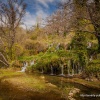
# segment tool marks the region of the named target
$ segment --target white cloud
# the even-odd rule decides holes
[[[26,12],[26,14],[24,18],[23,19],[23,23],[25,24],[21,25],[21,27],[26,28],[26,27],[29,28],[33,25],[37,24],[36,23],[36,19],[34,15],[29,12]]]
[[[30,28],[31,26],[36,25],[37,21],[41,23],[46,23],[41,20],[46,18],[49,14],[48,14],[49,12],[45,12],[45,10],[42,8],[44,6],[47,9],[49,8],[49,3],[52,3],[55,2],[55,0],[34,0],[34,4],[33,4],[33,0],[29,0],[28,4],[30,5],[31,8],[33,8],[33,12],[32,11],[31,12],[27,11],[25,17],[23,18],[23,22],[25,25],[21,25],[23,28],[26,28],[27,25],[27,28]],[[34,12],[34,8],[36,12]],[[42,4],[40,5],[40,4]],[[33,6],[33,5],[35,5]],[[43,5],[41,6],[41,5]]]
[[[65,2],[69,0],[61,0],[61,2]]]
[[[36,1],[44,6],[44,7],[49,8],[48,3],[51,3],[55,1],[56,0],[38,0]]]
[[[37,23],[37,22],[41,24],[43,23],[42,19],[44,19],[49,15],[41,9],[38,9],[36,13],[37,14],[31,13],[27,11],[25,17],[23,19],[23,23],[25,24],[20,26],[23,27],[25,30],[26,27],[29,28],[32,26],[36,25]]]

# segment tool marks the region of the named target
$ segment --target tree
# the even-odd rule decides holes
[[[6,0],[6,2],[2,2],[4,1],[0,2],[1,7],[0,5],[0,26],[1,34],[0,32],[1,36],[0,37],[4,39],[8,44],[8,49],[10,53],[10,58],[12,61],[13,57],[12,58],[13,51],[13,47],[15,43],[15,38],[17,34],[16,31],[19,26],[21,23],[21,21],[24,15],[25,15],[26,3],[25,4],[24,0]]]
[[[66,21],[66,22],[71,24],[66,24],[69,26],[67,27],[66,28],[67,31],[65,32],[72,31],[73,31],[77,33],[77,32],[81,32],[83,33],[85,32],[90,33],[95,35],[98,41],[98,51],[100,54],[100,0],[69,0],[63,3],[60,3],[59,5],[60,11],[62,8],[63,12],[67,12],[66,14],[64,13],[66,16],[62,18],[66,19],[64,18],[69,19],[65,17],[69,17],[70,21]],[[92,27],[92,30],[89,29],[89,27]]]
[[[98,46],[98,51],[100,54],[100,0],[94,0],[90,3],[89,3],[86,5],[88,13],[89,13],[90,20],[93,26],[94,26],[95,32],[94,33],[98,40],[99,48]]]

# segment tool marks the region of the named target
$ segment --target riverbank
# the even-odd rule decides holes
[[[92,82],[77,78],[71,78],[73,79],[67,78],[59,77],[44,75],[43,74],[37,75],[36,73],[32,74],[29,75],[29,74],[18,72],[11,69],[4,69],[0,70],[0,94],[1,92],[0,96],[4,97],[3,98],[3,100],[19,100],[20,97],[20,100],[23,100],[23,98],[26,100],[33,100],[31,99],[38,100],[48,100],[49,97],[49,100],[64,100],[69,97],[68,96],[70,92],[71,91],[75,88],[74,86],[70,86],[69,84],[69,86],[65,85],[65,87],[61,84],[63,84],[62,82],[68,83],[68,82],[81,84],[87,87],[89,87],[95,89],[100,90],[100,81],[96,82]],[[56,79],[59,79],[57,82]],[[49,77],[50,79],[47,78]],[[55,84],[59,84],[57,85]],[[0,100],[2,100],[1,98]],[[60,84],[60,87],[59,85]],[[1,91],[2,90],[4,91]],[[8,98],[10,99],[7,99]],[[54,99],[55,98],[57,99]]]
[[[83,85],[87,87],[95,89],[100,90],[100,81],[99,80],[93,81],[88,81],[84,79],[78,78],[70,78],[72,79],[68,78],[63,80],[66,82],[68,82],[77,83]]]

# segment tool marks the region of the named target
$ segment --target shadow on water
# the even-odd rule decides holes
[[[34,77],[38,77],[37,78],[41,76],[44,76],[46,81],[46,83],[50,83],[58,87],[58,90],[56,91],[51,90],[51,91],[41,93],[41,92],[25,91],[24,89],[20,89],[17,87],[11,86],[13,85],[9,83],[7,82],[6,82],[2,84],[1,82],[0,85],[0,100],[65,100],[67,99],[63,98],[62,94],[64,94],[64,88],[69,88],[69,87],[73,88],[71,87],[77,88],[81,90],[80,93],[77,93],[74,98],[77,100],[91,100],[89,99],[96,100],[100,100],[100,98],[94,97],[90,98],[92,97],[83,97],[79,95],[84,94],[89,94],[89,95],[91,94],[98,95],[100,92],[99,90],[97,90],[90,88],[84,86],[79,84],[67,82],[65,82],[63,77],[51,76],[39,74],[33,74],[30,76]]]

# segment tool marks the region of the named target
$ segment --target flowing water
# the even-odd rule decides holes
[[[23,65],[23,66],[20,72],[25,72],[26,68],[27,68],[28,64],[26,61]]]
[[[7,82],[7,84],[3,86],[3,85],[0,84],[0,100],[69,100],[65,98],[67,97],[65,96],[67,96],[65,92],[64,91],[65,88],[76,88],[80,89],[80,93],[77,93],[74,98],[76,99],[74,100],[91,100],[89,99],[96,100],[100,100],[100,98],[94,97],[90,98],[92,97],[82,97],[82,93],[84,95],[88,94],[86,95],[99,95],[100,97],[100,90],[97,90],[90,88],[84,86],[79,84],[67,82],[66,83],[65,78],[56,76],[52,76],[40,74],[34,74],[27,76],[30,77],[37,77],[35,78],[39,79],[37,78],[42,76],[44,79],[45,77],[46,83],[53,84],[53,85],[58,87],[58,90],[54,91],[53,90],[45,93],[38,92],[22,91],[17,91],[16,89],[12,90],[11,89],[10,83],[9,85]],[[6,97],[9,96],[9,98]]]
[[[65,76],[64,73],[64,67],[65,66],[61,65],[61,74],[59,75],[64,76]]]
[[[53,68],[51,64],[51,74],[49,75],[54,75]]]

